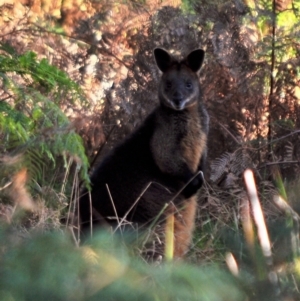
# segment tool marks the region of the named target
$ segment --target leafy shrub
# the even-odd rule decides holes
[[[31,186],[37,189],[44,186],[51,186],[61,193],[71,194],[72,177],[68,177],[71,166],[75,166],[74,177],[80,172],[81,177],[87,184],[89,181],[87,172],[88,163],[82,139],[75,131],[62,109],[66,103],[76,106],[85,104],[83,94],[78,85],[69,78],[66,73],[51,65],[46,59],[38,60],[36,54],[30,51],[20,54],[16,53],[14,49],[8,45],[2,44],[0,48],[0,77],[3,90],[0,105],[0,135],[2,142],[0,149],[2,155],[0,175],[4,182],[8,182],[12,170],[8,167],[7,158],[19,155],[23,156],[16,169],[25,166],[29,172]]]

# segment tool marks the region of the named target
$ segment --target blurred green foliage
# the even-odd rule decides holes
[[[244,300],[245,295],[232,275],[215,266],[207,267],[190,266],[181,262],[155,267],[135,258],[130,258],[126,250],[122,244],[110,235],[99,234],[91,245],[87,245],[79,248],[74,246],[69,236],[61,233],[49,233],[41,235],[35,235],[29,239],[19,239],[7,228],[1,228],[0,238],[2,247],[0,253],[0,297],[1,301],[50,300],[70,300],[74,301],[85,300],[151,300],[155,301],[178,300],[201,300],[205,301],[216,300],[229,300],[233,301]]]

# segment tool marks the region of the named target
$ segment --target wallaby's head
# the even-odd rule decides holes
[[[200,87],[197,73],[200,69],[202,65],[204,57],[204,51],[201,49],[194,50],[183,60],[179,61],[174,58],[166,51],[160,48],[156,48],[154,51],[155,60],[158,67],[163,73],[159,87],[159,98],[162,105],[169,107],[175,110],[183,110],[188,107],[195,105],[198,101],[200,94]]]

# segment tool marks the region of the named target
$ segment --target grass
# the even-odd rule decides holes
[[[202,192],[210,197],[217,211],[208,211],[205,203],[199,213],[193,244],[184,261],[172,261],[172,224],[172,216],[168,221],[167,234],[166,261],[156,261],[152,265],[139,255],[146,251],[148,240],[156,235],[154,231],[150,231],[145,235],[133,237],[120,232],[122,227],[116,233],[95,231],[93,240],[80,245],[70,222],[66,229],[59,221],[65,208],[48,204],[41,199],[32,201],[36,207],[31,213],[22,209],[22,202],[3,205],[1,211],[3,217],[4,205],[8,209],[0,227],[0,300],[6,301],[41,300],[152,300],[156,301],[177,300],[237,301],[272,300],[299,300],[300,272],[298,216],[288,203],[278,196],[275,203],[282,215],[273,222],[266,222],[251,174],[247,196],[236,204],[230,202],[221,208],[220,200],[207,189]],[[48,188],[44,193],[49,198],[52,190]],[[61,197],[52,191],[54,200]],[[27,193],[23,178],[22,191]],[[73,213],[69,212],[69,221]]]
[[[0,285],[0,294],[1,300],[90,300],[243,300],[244,293],[239,288],[233,277],[228,272],[213,266],[199,268],[195,266],[182,263],[165,264],[158,268],[152,265],[146,264],[137,258],[130,257],[123,245],[115,238],[110,235],[99,234],[92,244],[77,248],[68,235],[60,233],[48,233],[41,235],[35,235],[28,239],[17,241],[8,227],[1,227],[1,239],[6,241],[5,248],[1,248],[0,271],[1,276]]]

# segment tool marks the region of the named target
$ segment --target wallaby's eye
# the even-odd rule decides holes
[[[190,82],[186,82],[186,88],[188,89],[192,89],[193,88],[193,84]]]
[[[171,81],[167,81],[166,84],[166,88],[168,89],[172,88],[172,82]]]

